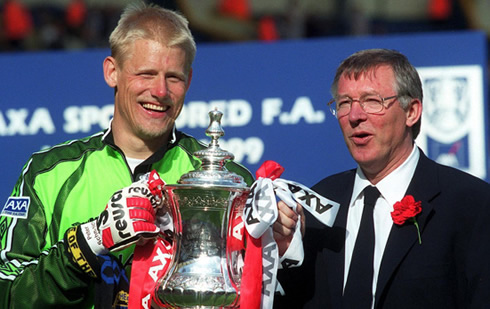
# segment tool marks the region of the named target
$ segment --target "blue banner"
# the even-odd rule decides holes
[[[330,113],[326,105],[330,98],[329,90],[336,68],[343,59],[360,49],[373,48],[390,48],[403,52],[419,71],[424,85],[425,98],[422,131],[417,142],[430,157],[488,180],[487,153],[487,89],[485,35],[479,32],[446,33],[354,38],[332,38],[313,40],[283,41],[275,43],[241,43],[198,46],[192,83],[186,99],[184,110],[177,123],[178,128],[208,142],[204,132],[209,123],[208,111],[216,107],[224,113],[223,124],[225,135],[220,143],[221,147],[233,153],[237,160],[254,172],[264,160],[275,160],[285,167],[284,178],[310,186],[328,175],[356,166],[345,146],[337,121]],[[0,139],[2,147],[0,158],[3,163],[0,191],[0,208],[4,204],[31,153],[51,145],[92,134],[107,127],[113,111],[113,90],[106,85],[103,78],[102,63],[109,50],[100,50],[4,54],[0,55],[0,90],[2,94],[0,108]]]

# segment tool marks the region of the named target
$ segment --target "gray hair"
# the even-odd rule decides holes
[[[363,75],[367,74],[380,66],[387,65],[393,69],[395,80],[393,87],[397,94],[400,104],[403,109],[407,109],[412,99],[419,99],[422,103],[423,97],[422,83],[417,71],[411,64],[406,56],[395,50],[383,49],[368,49],[354,53],[343,61],[337,69],[331,88],[331,94],[335,99],[338,94],[338,82],[342,75],[357,80]],[[421,121],[421,117],[418,122],[412,127],[413,139],[417,137],[420,131]]]
[[[142,1],[138,1],[127,6],[123,12],[117,25],[109,37],[109,41],[111,50],[111,54],[119,63],[123,63],[132,43],[136,40],[141,39],[149,39],[158,41],[169,47],[173,47],[177,46],[183,49],[186,55],[186,60],[185,67],[187,74],[190,70],[196,53],[196,45],[193,37],[189,29],[187,19],[179,13],[151,4],[147,5]]]

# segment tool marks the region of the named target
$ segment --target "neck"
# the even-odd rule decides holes
[[[384,164],[380,167],[375,164],[370,165],[360,166],[364,174],[371,183],[375,185],[395,170],[405,162],[412,152],[414,146],[412,142],[411,147],[405,148],[403,152],[396,156],[386,164]]]
[[[131,134],[127,134],[114,130],[113,132],[114,140],[115,144],[122,150],[125,156],[130,157],[136,159],[145,159],[149,157],[156,152],[160,148],[168,143],[170,132],[166,133],[165,135],[154,138],[149,138],[143,139],[137,136]]]

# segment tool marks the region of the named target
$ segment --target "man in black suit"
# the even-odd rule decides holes
[[[456,169],[441,165],[427,158],[414,142],[420,130],[422,110],[422,85],[417,72],[404,55],[393,50],[376,49],[357,52],[342,62],[338,69],[331,89],[334,100],[329,104],[332,112],[337,118],[347,146],[358,167],[354,169],[325,178],[311,189],[341,205],[333,227],[324,226],[307,213],[304,239],[305,259],[301,267],[279,271],[278,277],[287,295],[275,298],[275,308],[431,308],[490,308],[490,184]],[[282,252],[289,241],[297,218],[285,204],[280,203],[280,218],[273,227]],[[364,205],[368,193],[363,189],[373,185],[381,195],[374,198],[373,206]],[[403,199],[410,212],[404,219],[394,205]],[[368,216],[374,226],[364,230],[362,216],[369,208],[374,212]],[[372,248],[368,246],[369,241],[363,238],[371,233],[358,231],[374,231]],[[358,252],[361,247],[368,248],[368,254]],[[394,223],[393,219],[402,220],[400,224]],[[368,266],[358,272],[367,261]],[[410,195],[414,200],[405,200]]]

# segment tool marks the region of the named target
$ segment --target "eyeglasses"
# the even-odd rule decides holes
[[[358,101],[363,111],[369,114],[373,114],[381,112],[385,107],[386,109],[385,102],[388,100],[393,99],[398,97],[398,95],[391,96],[383,98],[378,94],[367,94],[362,96],[358,99],[353,99],[347,96],[337,99],[333,99],[327,103],[332,114],[337,118],[344,116],[350,113],[352,104],[354,101]]]

